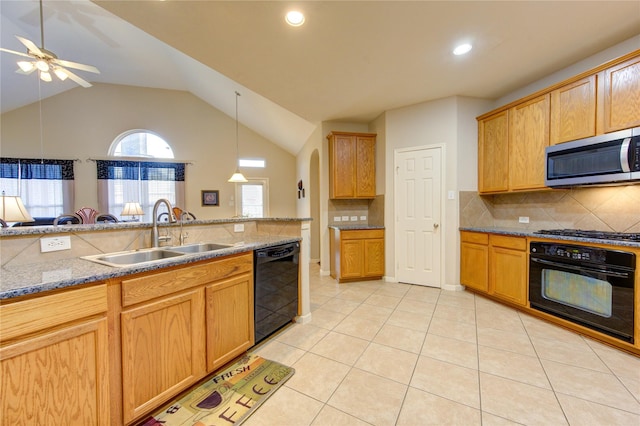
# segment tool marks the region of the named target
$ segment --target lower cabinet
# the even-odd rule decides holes
[[[0,306],[0,338],[2,345],[0,352],[0,386],[1,402],[0,423],[8,425],[109,425],[110,399],[107,354],[107,308],[106,285],[100,283],[90,287],[66,291],[4,304]]]
[[[119,316],[120,320],[122,419],[126,425],[140,420],[159,406],[205,377],[209,373],[240,355],[254,344],[253,325],[253,256],[251,252],[202,262],[161,272],[140,274],[121,281],[122,309]]]
[[[527,306],[527,264],[526,237],[509,236],[461,231],[461,268],[460,275],[462,284],[473,289],[520,306]]]
[[[355,229],[343,230],[330,228],[330,275],[340,282],[368,279],[380,279],[384,274],[384,229]]]
[[[253,275],[247,273],[206,286],[207,362],[207,371],[211,372],[232,360],[238,355],[254,345],[254,308],[253,304],[254,296]]]
[[[122,312],[121,317],[123,416],[126,423],[151,410],[204,376],[205,372],[205,347],[204,292],[202,288],[196,289],[156,300]]]

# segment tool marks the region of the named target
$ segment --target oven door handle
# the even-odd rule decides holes
[[[546,265],[573,270],[580,272],[587,272],[600,273],[609,276],[617,277],[622,278],[628,278],[629,274],[625,272],[617,272],[608,270],[596,269],[580,266],[576,266],[570,265],[549,261],[542,259],[531,257],[530,260],[534,262],[539,263]]]

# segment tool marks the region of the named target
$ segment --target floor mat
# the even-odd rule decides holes
[[[248,353],[223,371],[210,378],[184,396],[175,400],[138,425],[143,426],[152,426],[156,425],[171,426],[198,426],[239,425],[295,373],[294,369],[256,355]]]

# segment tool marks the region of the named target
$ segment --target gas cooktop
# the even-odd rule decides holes
[[[609,240],[620,240],[625,241],[640,242],[640,233],[628,233],[612,232],[589,230],[561,229],[555,229],[553,230],[542,230],[534,232],[540,234],[573,237]]]

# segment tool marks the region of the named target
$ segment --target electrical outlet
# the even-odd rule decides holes
[[[334,222],[341,222],[341,220],[342,220],[340,216],[336,216],[333,218]]]
[[[244,224],[234,224],[234,232],[244,232]]]
[[[350,219],[352,221],[357,221],[358,219],[358,217],[356,216],[351,216]]]
[[[361,221],[365,221],[367,220],[367,216],[363,215],[361,217],[360,215],[360,219]]]
[[[527,216],[521,216],[523,217],[519,217],[519,223],[528,224],[529,222],[529,217]]]
[[[41,251],[43,253],[63,250],[67,250],[71,249],[70,236],[63,236],[59,237],[42,238],[40,239]]]
[[[342,221],[349,221],[349,216],[343,216],[341,217]]]

